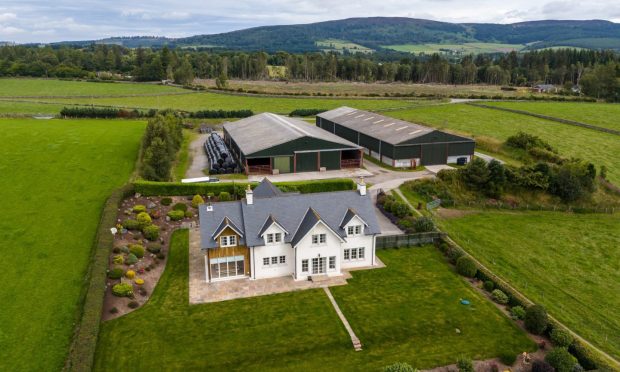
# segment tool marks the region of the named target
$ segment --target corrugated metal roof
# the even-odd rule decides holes
[[[310,137],[340,144],[348,148],[360,148],[356,144],[321,129],[312,124],[310,124],[301,120],[271,113],[263,113],[243,119],[237,121],[224,124],[224,128],[230,135],[243,153],[247,155],[279,145],[297,139],[305,137]]]
[[[436,129],[396,119],[375,113],[356,109],[345,106],[319,114],[317,116],[375,138],[387,143],[394,144],[398,144],[427,134],[436,131]]]

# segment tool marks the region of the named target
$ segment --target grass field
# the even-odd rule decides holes
[[[572,120],[605,128],[620,130],[620,104],[614,104],[577,102],[500,102],[489,102],[485,104],[494,106],[520,110],[565,119]]]
[[[418,367],[427,367],[452,363],[463,353],[473,357],[490,357],[505,353],[515,354],[533,347],[531,341],[490,303],[479,295],[451,271],[434,248],[383,251],[379,253],[381,259],[388,264],[388,268],[355,273],[348,286],[333,288],[333,293],[364,345],[363,352],[354,352],[349,337],[323,291],[319,289],[199,305],[188,305],[188,234],[187,230],[176,232],[173,238],[168,266],[151,299],[144,307],[126,316],[104,323],[98,347],[95,370],[157,370],[163,365],[172,370],[375,370],[397,361],[406,361]],[[459,298],[472,299],[473,307],[459,305]],[[456,327],[462,330],[461,335],[455,332]],[[129,346],[133,352],[122,352]]]
[[[92,243],[104,201],[113,189],[123,184],[132,172],[144,123],[129,121],[2,119],[0,123],[0,135],[3,143],[0,150],[0,209],[4,215],[0,222],[0,251],[2,258],[0,265],[0,281],[3,287],[0,293],[0,345],[0,371],[60,370],[67,352],[80,293],[90,256]]]
[[[366,53],[373,53],[374,50],[358,44],[351,42],[343,40],[333,39],[327,39],[323,40],[315,41],[315,45],[319,47],[324,51],[335,51],[342,52],[347,51],[351,53],[359,53],[357,52]]]
[[[407,110],[386,112],[387,115],[406,120],[471,135],[492,137],[503,141],[508,137],[520,131],[524,131],[538,136],[547,141],[564,155],[578,157],[588,160],[598,166],[606,165],[608,169],[608,179],[615,184],[620,184],[620,142],[617,136],[592,130],[546,120],[524,115],[482,108],[461,104],[448,105],[421,107]]]
[[[486,43],[480,42],[469,42],[471,43],[453,44],[442,44],[438,43],[420,44],[387,45],[383,47],[402,52],[407,52],[417,54],[421,54],[448,53],[449,50],[453,53],[464,54],[500,53],[507,53],[511,51],[521,51],[526,45],[518,44]]]
[[[21,78],[21,79],[10,78],[0,79],[0,97],[14,97],[18,96],[31,97],[68,96],[85,96],[83,97],[98,96],[137,95],[183,93],[189,91],[179,88],[159,85],[155,84],[133,83],[102,83],[48,79],[50,80]]]
[[[504,278],[534,301],[543,304],[552,315],[592,343],[615,357],[620,359],[620,316],[617,310],[620,306],[620,215],[589,214],[585,215],[545,212],[485,212],[466,214],[458,218],[440,219],[440,223],[455,240],[497,274]]]

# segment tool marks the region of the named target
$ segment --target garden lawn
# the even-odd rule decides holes
[[[93,82],[62,80],[49,79],[11,78],[0,79],[0,97],[17,97],[82,96],[86,97],[151,94],[164,94],[190,92],[184,89],[156,84],[134,83],[102,82]]]
[[[167,267],[150,301],[141,309],[103,324],[97,351],[95,370],[154,370],[164,365],[171,370],[377,370],[385,365],[398,361],[407,361],[418,366],[429,367],[452,363],[461,355],[492,357],[504,352],[513,354],[532,349],[533,343],[491,304],[482,298],[450,270],[432,246],[419,249],[383,251],[379,254],[389,268],[367,271],[356,271],[349,285],[331,289],[364,345],[362,353],[354,351],[349,337],[322,289],[308,290],[200,305],[188,305],[188,231],[180,230],[173,235]],[[473,301],[473,307],[465,307],[458,302],[464,296]],[[463,331],[460,335],[454,331],[457,326]]]
[[[620,130],[620,105],[616,104],[576,102],[486,102],[487,105],[519,110],[565,119],[576,121],[609,129]]]
[[[25,371],[60,370],[67,354],[85,274],[88,267],[94,236],[104,201],[113,190],[127,181],[134,167],[144,123],[132,121],[0,119],[0,174],[0,210],[4,214],[0,220],[0,282],[3,286],[0,295],[0,371]]]
[[[535,302],[543,304],[554,317],[603,350],[620,359],[620,255],[620,214],[571,214],[555,212],[494,212],[486,211],[438,221],[452,238],[497,274],[501,276]]]
[[[525,115],[471,106],[464,104],[451,104],[446,105],[422,107],[406,110],[385,112],[390,116],[442,129],[450,130],[476,137],[481,136],[491,137],[504,141],[510,136],[522,131],[538,136],[557,148],[561,154],[567,157],[577,157],[590,161],[598,167],[604,164],[608,169],[608,180],[620,186],[620,141],[618,136],[593,130],[541,119]]]

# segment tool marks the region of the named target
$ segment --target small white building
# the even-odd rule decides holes
[[[343,269],[358,267],[370,267],[375,265],[375,238],[380,232],[371,198],[366,192],[366,185],[361,181],[356,191],[345,191],[307,194],[283,193],[265,178],[255,189],[246,191],[246,198],[240,201],[201,205],[199,209],[200,219],[201,248],[205,254],[206,282],[235,279],[260,279],[289,276],[296,280],[306,280],[313,276],[341,276]]]

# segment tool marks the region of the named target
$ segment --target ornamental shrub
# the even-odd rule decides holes
[[[488,292],[492,292],[495,287],[495,286],[494,282],[490,280],[486,280],[483,285],[484,289]]]
[[[507,352],[502,352],[499,356],[500,361],[504,364],[508,366],[510,366],[514,364],[517,356],[513,353]]]
[[[126,219],[128,220],[123,221],[122,225],[125,229],[130,230],[139,230],[141,227],[140,222],[139,222],[136,220],[130,219]]]
[[[543,360],[537,360],[539,359],[532,361],[532,372],[554,372],[553,368],[550,364]]]
[[[176,211],[180,211],[184,212],[187,211],[188,207],[187,204],[183,203],[177,203],[171,208]]]
[[[518,319],[523,320],[525,317],[525,313],[526,315],[525,309],[521,306],[515,306],[510,309],[511,315],[514,319]]]
[[[447,256],[449,261],[455,264],[458,259],[459,258],[465,254],[459,249],[454,247],[450,247],[446,253],[446,257]]]
[[[112,294],[118,297],[131,297],[133,294],[133,288],[131,284],[125,283],[118,283],[112,287]]]
[[[399,220],[397,224],[399,228],[407,232],[412,230],[413,228],[413,223],[412,219],[408,218],[404,218],[404,219]]]
[[[142,245],[138,244],[130,244],[129,247],[130,252],[136,256],[137,258],[141,258],[144,257],[145,249]]]
[[[159,234],[160,228],[156,225],[147,225],[149,226],[145,226],[142,230],[144,237],[148,240],[153,241],[158,239],[159,238]]]
[[[168,197],[165,197],[161,199],[161,204],[165,206],[168,206],[172,204],[172,198]]]
[[[172,221],[177,221],[182,220],[185,216],[185,212],[181,210],[172,210],[168,212],[167,215]]]
[[[463,257],[458,258],[456,262],[456,269],[459,274],[463,276],[471,278],[475,276],[477,272],[477,267],[475,263],[472,258],[465,256],[461,256]]]
[[[420,217],[414,220],[414,228],[416,232],[429,232],[434,230],[435,226],[433,220],[429,217],[427,217],[423,216],[425,217]]]
[[[191,203],[194,208],[198,208],[199,205],[205,203],[204,199],[198,194],[196,194],[193,198]]]
[[[125,264],[128,265],[132,265],[138,262],[138,258],[133,253],[129,253],[125,261]]]
[[[111,314],[115,314],[118,313],[118,309],[116,307],[112,307],[109,311]]]
[[[136,274],[135,275],[135,271],[131,270],[128,270],[125,274],[125,275],[128,279],[132,279],[134,278]]]
[[[218,194],[218,200],[221,201],[231,201],[232,199],[232,198],[229,192],[228,192],[223,191]]]
[[[579,363],[584,369],[589,370],[602,369],[597,364],[594,358],[596,358],[592,354],[591,349],[587,348],[577,340],[574,340],[572,344],[568,348],[569,352],[576,357]]]
[[[383,368],[383,372],[415,372],[416,370],[410,365],[406,363],[398,362],[387,366]]]
[[[189,210],[184,213],[186,214],[184,214],[186,218],[193,218],[194,216],[194,212],[190,210]]]
[[[551,340],[556,347],[567,347],[571,345],[573,341],[573,337],[567,332],[564,330],[557,328],[555,328],[551,331],[550,336]]]
[[[142,285],[144,284],[144,280],[141,278],[137,278],[133,281],[138,285]]]
[[[138,204],[139,205],[135,205],[132,209],[133,212],[138,214],[142,212],[146,212],[146,207],[147,206]]]
[[[139,307],[139,303],[136,301],[130,301],[127,306],[132,309],[134,309],[138,307]]]
[[[109,269],[107,274],[108,278],[113,279],[118,279],[122,277],[123,273],[123,269],[119,267],[115,267],[111,269]]]
[[[526,312],[524,320],[526,329],[532,333],[540,335],[545,329],[548,323],[548,319],[546,311],[542,305],[532,305],[526,309]]]
[[[155,254],[160,252],[162,248],[161,244],[157,243],[152,243],[147,246],[147,250],[151,253]]]
[[[458,368],[460,372],[474,372],[474,369],[473,364],[471,359],[462,357],[457,360],[457,368]]]
[[[554,368],[556,372],[572,372],[574,366],[578,364],[577,359],[569,353],[566,348],[553,348],[545,357],[545,361]]]
[[[138,214],[136,218],[142,228],[143,227],[149,225],[152,223],[152,220],[149,214],[145,212],[142,212]]]
[[[494,301],[500,304],[506,304],[509,302],[509,298],[504,292],[499,289],[496,289],[492,291],[492,297]]]
[[[117,255],[113,257],[113,262],[116,264],[123,264],[125,260],[124,259],[123,255]]]
[[[165,254],[161,252],[159,253],[155,256],[159,259],[163,259],[165,258]]]

